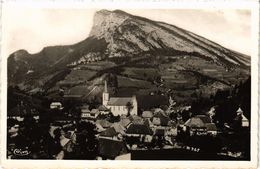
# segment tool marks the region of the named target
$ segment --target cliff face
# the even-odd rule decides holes
[[[107,51],[109,53],[109,57],[120,57],[138,54],[142,52],[157,51],[177,51],[191,53],[197,53],[223,65],[230,66],[234,65],[249,66],[250,63],[248,58],[225,48],[215,43],[190,32],[169,24],[154,21],[140,17],[131,15],[119,10],[113,11],[101,10],[96,13],[94,17],[94,23],[90,35],[99,39],[104,38],[108,44]]]

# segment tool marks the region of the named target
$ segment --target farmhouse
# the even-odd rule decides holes
[[[205,135],[209,134],[214,136],[217,135],[217,129],[215,123],[212,123],[210,117],[209,117],[205,115],[198,115],[196,116],[191,118],[185,122],[184,126],[185,126],[189,129],[190,135]]]
[[[105,83],[103,95],[103,99],[102,101],[104,106],[108,108],[112,112],[114,116],[123,115],[123,114],[127,115],[129,113],[132,115],[137,115],[137,100],[135,96],[131,97],[109,97],[109,94],[107,88],[107,83],[105,80]]]
[[[80,108],[81,110],[81,118],[86,118],[90,116],[90,112],[89,107],[88,105],[84,105]]]
[[[50,105],[50,109],[58,109],[62,110],[63,108],[61,103],[59,102],[52,102]]]
[[[242,127],[249,127],[249,121],[244,115],[244,114],[243,110],[239,107],[237,111],[235,112],[237,112],[237,116],[241,116],[242,120]]]

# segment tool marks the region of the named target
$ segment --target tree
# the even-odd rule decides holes
[[[133,108],[133,106],[131,102],[127,102],[126,106],[127,108],[127,112],[128,110],[127,116],[129,116],[131,111]]]
[[[81,122],[77,124],[76,143],[74,147],[73,146],[73,151],[70,153],[65,154],[65,157],[63,158],[70,159],[81,159],[92,160],[96,158],[98,153],[98,142],[95,135],[97,134],[96,130],[95,129],[95,125],[89,122],[81,121],[83,122]]]

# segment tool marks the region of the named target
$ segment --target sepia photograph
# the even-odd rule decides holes
[[[6,102],[6,116],[1,115],[1,121],[5,121],[5,159],[9,161],[24,160],[96,160],[173,161],[245,161],[250,162],[252,158],[252,139],[256,138],[256,128],[252,129],[257,123],[257,112],[252,112],[252,93],[256,100],[258,90],[252,91],[252,66],[254,41],[252,41],[252,9],[218,8],[202,9],[122,8],[55,8],[13,8],[9,7],[4,10],[3,20],[6,66]]]

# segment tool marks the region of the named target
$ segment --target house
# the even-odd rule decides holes
[[[126,128],[128,127],[131,122],[132,121],[128,118],[121,118],[119,122],[120,124],[121,125]]]
[[[170,128],[165,131],[165,135],[169,136],[173,136],[176,137],[177,135],[177,127],[175,128]]]
[[[153,131],[146,125],[142,124],[132,124],[127,128],[126,133],[126,135],[129,136],[142,136],[149,135],[153,135]]]
[[[109,94],[107,88],[107,82],[105,81],[104,91],[103,94],[102,101],[103,105],[111,111],[114,116],[123,115],[123,114],[127,115],[128,113],[128,111],[131,115],[133,114],[137,115],[138,106],[136,97],[135,96],[129,97],[109,97]]]
[[[207,133],[211,135],[216,136],[217,134],[217,128],[215,124],[216,123],[207,123],[205,124],[207,131]]]
[[[144,122],[142,118],[136,115],[133,115],[129,116],[129,118],[131,122],[131,123],[136,124],[144,124]]]
[[[111,127],[113,127],[117,133],[121,133],[119,134],[124,135],[126,130],[127,129],[118,122],[117,123],[113,123]]]
[[[242,113],[242,127],[249,127],[249,121]]]
[[[98,109],[101,115],[102,114],[103,115],[104,113],[104,115],[109,113],[110,112],[108,108],[103,105],[100,105],[98,108]]]
[[[153,113],[150,111],[143,111],[142,116],[144,119],[149,119],[153,117]]]
[[[150,119],[145,119],[144,122],[144,124],[151,128],[155,127],[154,126]]]
[[[152,119],[152,123],[157,126],[167,126],[169,121],[170,121],[170,119],[165,113],[161,111],[157,111],[154,115]]]
[[[50,109],[57,109],[62,110],[63,109],[62,104],[61,102],[52,102],[50,105]]]
[[[87,105],[85,105],[80,108],[81,110],[81,118],[86,118],[90,117],[90,113],[89,106]]]
[[[124,154],[116,157],[115,160],[131,160],[131,153],[126,153],[128,154]]]
[[[237,112],[237,116],[241,116],[242,120],[242,125],[241,123],[242,127],[249,127],[249,121],[244,115],[244,114],[243,110],[239,107],[237,111],[235,112]]]
[[[97,132],[101,132],[105,130],[101,125],[102,124],[96,123],[96,128]]]
[[[100,119],[102,120],[98,120],[97,119],[96,124],[98,124],[104,128],[104,129],[108,128],[112,126],[112,125],[113,124],[108,121],[104,119]]]
[[[205,135],[209,134],[214,136],[217,135],[217,128],[215,124],[211,122],[211,118],[205,115],[198,115],[196,116],[191,118],[186,121],[184,125],[185,129],[187,128],[189,131],[191,136],[192,135]]]
[[[184,130],[186,130],[185,126],[186,127],[187,127],[189,131],[191,136],[194,135],[205,135],[207,134],[207,130],[204,122],[198,117],[193,117],[189,119],[185,122],[184,126]]]
[[[127,148],[124,142],[123,141],[108,139],[103,138],[99,138],[99,142],[98,149],[99,155],[100,157],[101,155],[102,159],[115,159],[116,157],[127,153]]]
[[[90,117],[93,118],[97,118],[97,117],[100,113],[98,109],[92,109],[90,112]]]
[[[101,132],[99,136],[101,138],[110,138],[116,140],[117,140],[117,136],[118,134],[114,128],[115,127],[111,127]]]
[[[100,113],[98,109],[93,109],[90,111],[87,106],[87,109],[86,107],[82,107],[81,110],[81,118],[94,119],[98,118],[97,117]]]

